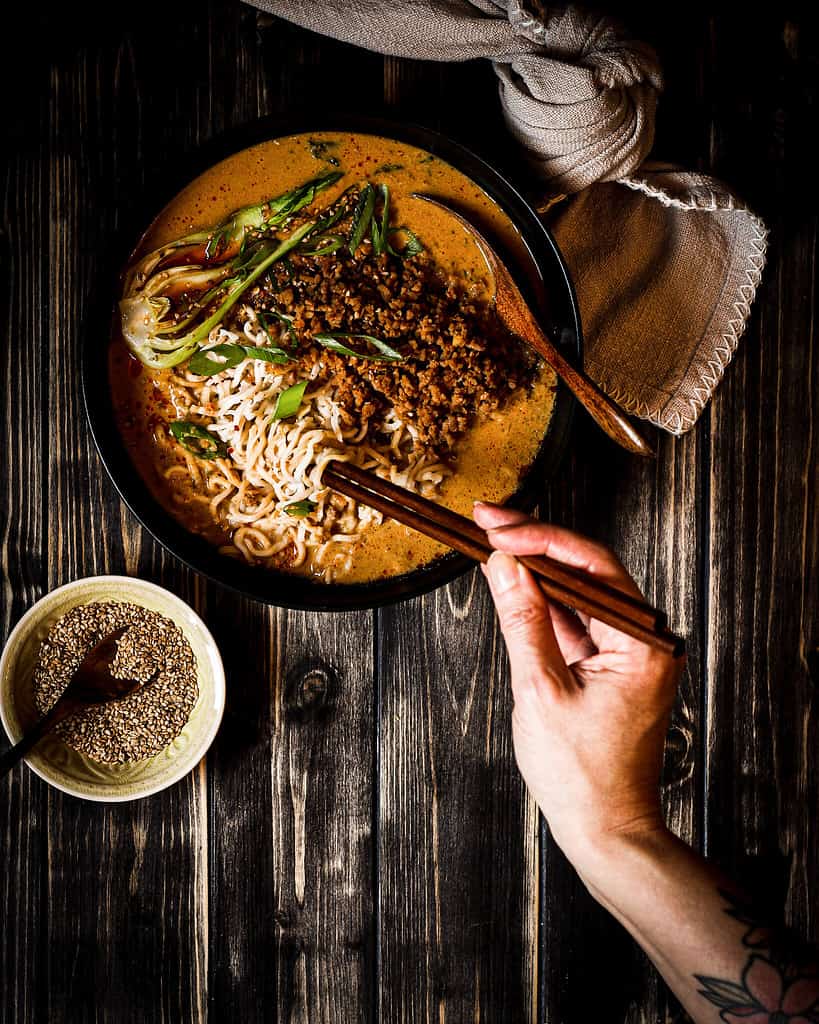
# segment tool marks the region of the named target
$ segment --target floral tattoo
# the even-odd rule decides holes
[[[721,1010],[720,1019],[728,1024],[819,1024],[819,976],[815,956],[789,934],[781,929],[772,929],[760,924],[760,915],[752,906],[721,890],[720,894],[729,904],[725,912],[748,927],[742,938],[743,946],[752,951],[739,982],[701,975],[694,975],[702,986],[698,993]]]

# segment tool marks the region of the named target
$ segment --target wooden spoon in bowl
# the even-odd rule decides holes
[[[509,331],[528,343],[552,368],[606,434],[628,451],[645,456],[654,456],[654,451],[615,403],[587,376],[568,362],[542,330],[511,275],[490,244],[472,223],[446,203],[422,193],[413,193],[412,197],[433,204],[457,219],[472,237],[480,250],[494,279],[494,302],[497,313]]]
[[[158,668],[147,681],[124,680],[112,676],[110,668],[116,654],[118,641],[129,627],[125,626],[114,630],[89,650],[64,691],[52,707],[27,733],[19,742],[0,756],[0,778],[16,764],[49,732],[58,724],[79,710],[96,705],[122,700],[155,681],[159,674]]]

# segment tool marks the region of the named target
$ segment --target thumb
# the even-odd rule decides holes
[[[518,690],[533,684],[542,686],[545,681],[558,689],[563,689],[567,683],[568,669],[559,649],[553,628],[547,599],[528,570],[511,555],[495,550],[488,560],[485,569],[508,651],[512,674],[513,689]]]

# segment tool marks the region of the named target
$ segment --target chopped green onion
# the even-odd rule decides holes
[[[292,359],[292,355],[279,347],[244,346],[247,357],[274,364],[280,364],[288,362]]]
[[[201,349],[191,357],[188,363],[189,371],[200,376],[211,376],[236,366],[246,358],[250,358],[270,363],[279,364],[289,362],[293,356],[279,347],[248,346],[242,345],[225,344],[206,349]],[[224,361],[220,362],[212,358],[210,354],[224,357]]]
[[[424,246],[418,237],[412,231],[405,229],[407,237],[407,242],[404,249],[400,254],[403,258],[408,258],[419,254],[424,251]]]
[[[350,186],[326,209],[324,215],[317,218],[314,232],[317,234],[323,234],[338,222],[348,211],[348,206],[347,199],[355,186]]]
[[[267,314],[273,317],[283,325],[290,347],[295,347],[296,342],[295,331],[293,327],[293,316],[288,314],[283,313],[278,310],[272,308],[267,310]],[[256,314],[268,338],[275,349],[277,349],[265,316],[265,312],[257,309]]]
[[[379,190],[382,201],[382,209],[380,223],[375,215],[372,218],[372,235],[374,254],[379,255],[389,246],[388,239],[390,207],[390,194],[388,186],[381,184]]]
[[[313,339],[321,345],[339,354],[374,361],[401,361],[405,357],[379,338],[360,333],[345,333],[337,332],[333,333],[313,334]],[[381,354],[361,353],[357,352],[337,340],[341,338],[360,338],[365,340]]]
[[[374,188],[368,183],[361,192],[353,214],[352,224],[348,247],[350,253],[354,255],[365,235],[370,223],[375,205],[376,195]]]
[[[407,241],[403,249],[397,251],[387,240],[386,247],[391,254],[403,259],[409,258],[423,252],[425,247],[414,233],[405,226],[389,228],[388,234],[393,234],[397,232],[402,232],[407,236]]]
[[[287,219],[313,201],[318,193],[334,184],[343,176],[341,171],[332,171],[320,176],[277,198],[268,202],[267,206],[270,212],[265,223],[268,227],[282,224]]]
[[[192,373],[202,376],[209,376],[234,367],[246,358],[245,346],[231,344],[220,344],[207,349],[201,349],[191,357],[188,363],[188,370]]]
[[[312,222],[303,225],[287,239],[281,242],[255,266],[251,273],[230,290],[224,303],[189,336],[190,340],[199,342],[202,338],[207,336],[212,328],[218,324],[246,290],[267,268],[297,246],[302,239],[312,228]]]
[[[305,380],[289,387],[279,394],[272,415],[272,420],[280,420],[289,418],[293,416],[298,412],[308,381]]]
[[[228,448],[226,444],[206,429],[199,425],[188,421],[175,421],[169,424],[171,433],[184,449],[200,458],[207,460],[212,460],[218,457],[225,457],[228,453]]]
[[[297,252],[302,255],[315,256],[322,256],[335,252],[344,245],[344,240],[342,236],[333,234],[328,234],[309,238],[298,247]]]
[[[289,515],[297,517],[305,517],[313,512],[318,507],[317,502],[308,499],[304,499],[284,506],[284,509]]]

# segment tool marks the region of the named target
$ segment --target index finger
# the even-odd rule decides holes
[[[584,570],[626,593],[642,599],[643,595],[620,561],[609,548],[570,530],[532,519],[517,510],[507,509],[486,503],[476,503],[474,510],[474,520],[485,530],[493,547],[511,554],[522,555],[542,554],[571,566]]]

